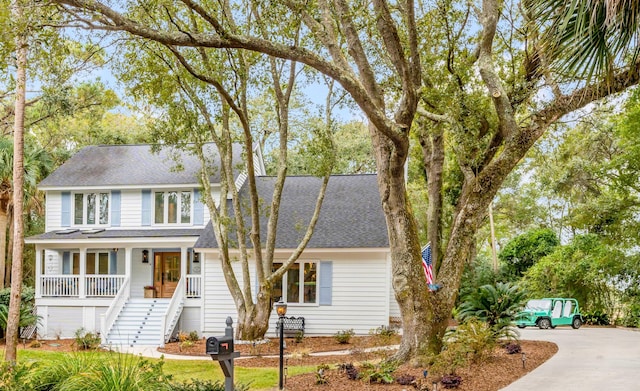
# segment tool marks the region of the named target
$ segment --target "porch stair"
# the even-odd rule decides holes
[[[164,333],[162,329],[162,322],[170,303],[170,299],[165,299],[156,298],[152,299],[129,299],[122,309],[106,338],[107,344],[114,347],[157,346],[161,345]],[[180,315],[179,314],[169,326],[172,331]],[[179,312],[183,309],[180,306]]]

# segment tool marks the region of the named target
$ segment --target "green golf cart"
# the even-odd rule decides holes
[[[528,301],[523,311],[519,312],[516,316],[515,324],[519,328],[523,328],[529,326],[536,326],[542,329],[554,328],[558,326],[570,325],[572,328],[577,329],[583,324],[583,320],[579,310],[579,306],[577,300],[570,298],[542,298]]]

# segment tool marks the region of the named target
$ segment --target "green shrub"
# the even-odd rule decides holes
[[[377,364],[374,364],[366,362],[362,364],[362,378],[366,381],[370,383],[390,384],[394,382],[393,373],[398,367],[398,363],[396,361],[388,360],[384,360]]]
[[[44,362],[43,365],[38,366],[29,376],[33,385],[33,390],[40,391],[59,390],[66,380],[83,373],[90,373],[97,367],[100,357],[95,354],[83,354],[76,353],[63,355],[58,359]]]
[[[117,354],[107,358],[101,356],[92,370],[79,373],[65,380],[59,389],[67,391],[102,391],[106,390],[115,391],[168,391],[172,389],[170,383],[170,376],[164,375],[162,368],[164,364],[163,360],[152,362],[141,357],[125,354]]]
[[[100,336],[96,333],[88,332],[84,328],[80,328],[75,332],[74,336],[75,344],[79,350],[95,350],[100,346],[101,340]]]
[[[593,311],[586,311],[582,313],[585,324],[592,325],[610,325],[610,320],[608,314],[604,312],[599,310]]]
[[[349,329],[347,330],[341,330],[337,332],[334,336],[335,340],[340,344],[348,344],[350,340],[355,334],[355,333],[353,329]]]
[[[317,365],[317,370],[315,374],[316,378],[315,384],[318,385],[324,385],[328,384],[328,380],[326,376],[326,371],[329,370],[329,366],[326,364],[322,364],[318,366]]]
[[[304,339],[304,331],[300,330],[298,330],[295,335],[294,338],[295,342],[298,343],[302,343]]]
[[[169,386],[171,391],[224,391],[225,389],[224,382],[218,381],[192,379],[191,381],[179,383],[173,383]],[[234,384],[234,391],[249,391],[249,385],[238,384]]]
[[[192,342],[196,342],[199,341],[200,338],[198,332],[194,330],[189,333],[188,340]]]
[[[636,303],[631,305],[626,309],[624,317],[622,319],[622,325],[626,327],[640,327],[640,304]]]
[[[31,364],[17,363],[13,365],[6,361],[0,361],[0,390],[7,391],[30,391],[34,390],[33,384],[31,384],[30,379],[31,378],[30,374],[33,369],[35,364]]]

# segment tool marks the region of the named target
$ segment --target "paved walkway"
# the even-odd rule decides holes
[[[521,329],[521,339],[550,341],[558,345],[559,350],[552,358],[527,375],[500,391],[529,391],[534,390],[557,391],[629,391],[640,390],[640,332],[626,329],[614,328],[582,328],[575,331],[569,327],[559,327],[553,330],[540,330],[536,328]]]

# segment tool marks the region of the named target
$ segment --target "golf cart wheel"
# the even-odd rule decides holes
[[[551,323],[549,319],[545,318],[543,318],[538,321],[538,327],[541,329],[548,329],[550,326],[551,328]]]
[[[519,325],[521,324],[517,325],[518,328],[523,329],[527,326],[523,325]]]
[[[579,329],[581,327],[582,323],[581,319],[578,317],[574,317],[574,318],[571,325],[573,329]]]

